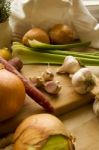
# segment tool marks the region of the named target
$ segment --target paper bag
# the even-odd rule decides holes
[[[56,24],[62,23],[67,24],[71,26],[76,30],[77,35],[81,40],[82,41],[89,41],[91,42],[91,46],[95,48],[99,48],[99,26],[96,19],[95,19],[84,5],[82,1],[83,0],[14,0],[11,8],[12,14],[10,18],[10,21],[13,33],[13,41],[20,40],[26,31],[33,27],[40,27],[47,30],[51,27]]]

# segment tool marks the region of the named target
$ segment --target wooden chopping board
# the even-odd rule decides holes
[[[62,86],[61,90],[57,96],[53,95],[55,96],[45,93],[43,94],[47,95],[50,100],[50,101],[54,107],[56,112],[54,113],[57,115],[59,115],[63,113],[71,110],[75,108],[91,101],[93,97],[90,96],[92,96],[91,94],[87,94],[82,96],[83,95],[78,94],[75,92],[73,86],[72,88],[71,80],[68,75],[64,74],[65,75],[60,75],[56,73],[56,72],[59,67],[60,66],[49,66],[51,67],[44,65],[27,65],[26,67],[25,65],[22,71],[22,74],[28,78],[30,77],[42,75],[40,74],[45,71],[47,69],[51,70],[53,71],[55,76],[54,75],[54,80],[59,81],[61,86]],[[36,108],[39,109],[41,108]]]
[[[60,92],[57,96],[53,96],[48,94],[46,94],[50,100],[55,109],[55,115],[59,116],[60,115],[67,112],[72,110],[76,108],[86,104],[92,101],[94,98],[93,94],[89,93],[91,94],[82,95],[78,94],[75,92],[73,86],[72,88],[71,80],[68,75],[58,75],[56,74],[57,68],[60,66],[51,66],[49,67],[45,65],[25,65],[22,70],[22,74],[28,78],[31,77],[39,75],[47,69],[49,68],[50,70],[54,71],[55,76],[54,79],[59,81],[62,87],[61,91]],[[35,102],[27,96],[26,95],[26,99],[23,107],[19,113],[13,118],[9,120],[5,121],[1,123],[0,124],[0,135],[2,135],[2,134],[14,131],[15,129],[21,121],[25,118],[29,116],[37,113],[41,113],[45,112],[43,108],[41,107]]]

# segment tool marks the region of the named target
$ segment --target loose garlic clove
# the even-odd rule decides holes
[[[66,56],[64,60],[64,62],[62,66],[58,69],[57,73],[66,73],[73,74],[81,68],[81,66],[79,62],[75,57],[71,56]]]
[[[41,75],[44,80],[45,81],[49,81],[53,80],[54,76],[54,73],[52,71],[48,70],[46,70],[46,71],[41,74],[43,75]]]
[[[61,89],[60,83],[57,81],[47,81],[49,82],[45,82],[44,87],[44,88],[47,93],[54,94],[58,94]]]
[[[43,78],[40,76],[36,76],[38,77],[34,76],[36,77],[30,78],[30,80],[33,84],[34,86],[39,87],[43,86],[43,82],[44,82]]]
[[[89,69],[87,68],[82,68],[76,72],[72,77],[72,84],[76,92],[80,94],[87,94],[85,93],[89,92],[94,88],[95,84],[95,80],[93,75]]]

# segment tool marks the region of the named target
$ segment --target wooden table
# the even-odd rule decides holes
[[[76,150],[98,150],[99,148],[98,140],[99,138],[99,121],[98,119],[93,112],[92,108],[92,104],[91,102],[88,106],[88,104],[79,108],[76,108],[76,110],[71,111],[60,116],[59,117],[64,124],[66,128],[67,129],[71,131],[76,138]],[[92,67],[92,71],[99,77],[99,71],[98,67]],[[8,147],[10,148],[6,148],[0,149],[1,150],[12,150],[12,148]]]
[[[82,107],[76,110],[69,113],[65,114],[61,116],[60,117],[60,118],[63,122],[67,130],[68,128],[73,134],[76,138],[76,150],[99,150],[99,120],[94,114],[92,108],[92,104],[91,104],[89,105],[88,105],[84,107]]]
[[[62,115],[59,117],[60,119],[64,124],[66,129],[70,130],[72,133],[76,138],[76,150],[99,150],[99,120],[94,114],[92,110],[92,104],[89,104],[89,105],[82,107],[71,112],[66,114]],[[11,146],[8,146],[8,147],[1,149],[0,150],[12,150]]]

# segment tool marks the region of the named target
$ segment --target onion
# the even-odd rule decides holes
[[[28,40],[34,40],[34,39],[40,42],[45,43],[50,43],[49,37],[46,31],[42,29],[38,28],[33,28],[31,29],[25,33],[25,34],[22,39],[22,43],[26,45],[28,45]]]
[[[0,70],[0,121],[3,121],[12,117],[20,110],[23,105],[25,98],[25,90],[24,86],[22,82],[17,76],[3,68],[3,69]]]
[[[76,37],[75,36],[74,30],[70,27],[64,24],[57,24],[53,26],[49,31],[49,36],[52,44],[65,44],[70,43],[74,41]]]
[[[33,115],[24,120],[18,127],[14,135],[14,150],[57,150],[74,150],[73,138],[70,134],[70,133],[66,131],[64,126],[62,122],[59,119],[52,115],[48,114],[35,114],[37,115]]]

